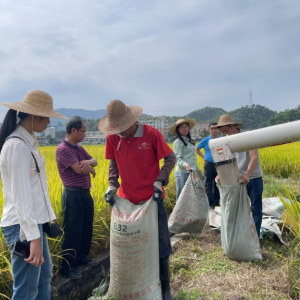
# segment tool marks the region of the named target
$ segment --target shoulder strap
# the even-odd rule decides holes
[[[5,141],[10,140],[8,139],[16,138],[22,140],[28,147],[30,151],[34,161],[36,167],[37,173],[40,173],[40,170],[36,159],[33,153],[27,144],[23,139],[18,136],[12,136],[8,137]]]

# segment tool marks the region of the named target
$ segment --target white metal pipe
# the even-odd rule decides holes
[[[209,146],[212,152],[214,161],[216,162],[224,160],[218,157],[217,153],[217,149],[224,148],[225,152],[225,159],[229,159],[232,158],[229,152],[241,152],[273,146],[298,141],[300,140],[300,121],[295,121],[287,123],[250,131],[231,135],[220,138],[212,139],[209,142]],[[226,148],[229,150],[226,156]]]

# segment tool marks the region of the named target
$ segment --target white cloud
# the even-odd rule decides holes
[[[56,107],[70,107],[96,109],[104,108],[111,99],[119,98],[128,104],[141,105],[146,113],[153,114],[179,115],[208,105],[233,109],[247,104],[249,89],[253,90],[254,102],[266,105],[273,109],[293,108],[299,102],[300,92],[295,78],[299,78],[300,68],[298,29],[300,25],[300,9],[296,0],[285,2],[277,0],[261,1],[200,1],[196,0],[136,1],[132,0],[44,1],[33,0],[21,1],[2,0],[0,4],[0,71],[0,97],[6,101],[18,101],[30,89],[41,88],[53,95]]]

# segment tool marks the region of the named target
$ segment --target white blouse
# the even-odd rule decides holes
[[[17,138],[13,138],[6,141],[2,149],[0,157],[0,171],[1,175],[4,201],[3,213],[0,226],[5,227],[13,225],[20,224],[21,229],[20,234],[21,241],[25,240],[30,241],[40,237],[40,233],[38,229],[38,224],[42,224],[57,219],[55,215],[50,202],[47,181],[45,161],[44,157],[40,155],[34,137],[26,130],[21,126],[17,126],[16,130],[10,136],[18,136],[24,140],[26,144],[21,140]],[[40,170],[41,180],[37,172],[35,164],[32,156],[30,150],[32,151],[37,161]]]

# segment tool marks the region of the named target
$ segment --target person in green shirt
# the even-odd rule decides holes
[[[186,182],[188,178],[191,171],[193,170],[201,172],[198,166],[197,161],[195,149],[195,143],[191,138],[189,130],[195,126],[196,122],[194,119],[179,119],[169,130],[170,134],[178,136],[173,143],[173,150],[176,156],[176,161],[177,165],[175,170],[175,174],[176,188],[177,192],[176,201],[177,201]]]

